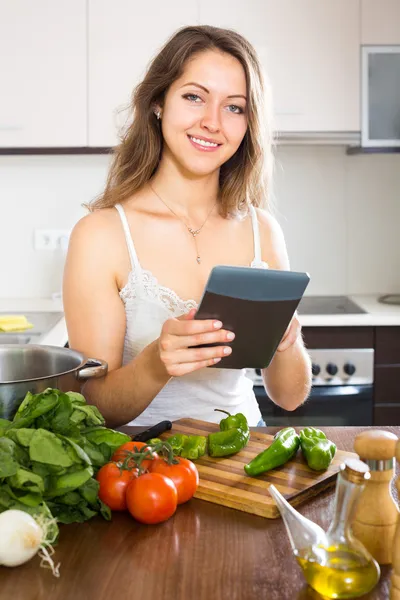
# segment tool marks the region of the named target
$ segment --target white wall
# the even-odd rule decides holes
[[[285,146],[278,146],[275,182],[278,216],[285,232],[292,269],[309,271],[312,278],[307,294],[387,293],[400,291],[400,244],[397,240],[400,223],[400,155],[373,155],[347,156],[343,147],[327,146]],[[109,158],[101,155],[79,155],[75,156],[0,156],[0,298],[31,297],[47,297],[60,290],[64,258],[61,252],[35,251],[33,247],[33,229],[39,228],[70,229],[85,212],[81,205],[98,194],[104,184]]]

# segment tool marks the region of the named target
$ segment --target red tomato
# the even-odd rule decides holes
[[[168,519],[175,513],[177,506],[177,499],[178,495],[175,485],[172,480],[165,476],[158,473],[146,473],[132,480],[128,486],[126,492],[126,500],[128,509],[132,516],[139,521],[146,524],[153,524],[162,522]]]
[[[135,452],[139,451],[144,447],[149,448],[144,442],[131,441],[125,443],[116,450],[112,456],[112,461],[119,462],[119,461],[123,462],[126,458],[129,452]],[[152,462],[152,459],[145,459],[142,463],[143,469],[148,469]],[[158,459],[158,455],[156,452],[152,452],[154,459]]]
[[[199,476],[198,471],[194,463],[187,459],[180,457],[175,457],[179,462],[179,464],[168,464],[164,459],[160,458],[154,460],[150,466],[150,471],[153,473],[159,473],[171,478],[176,487],[178,495],[178,504],[182,504],[192,498],[197,489],[199,482]]]
[[[98,495],[101,500],[112,510],[117,511],[122,511],[127,509],[126,496],[126,490],[130,482],[137,477],[138,472],[137,469],[130,470],[120,470],[119,466],[115,463],[111,462],[104,465],[97,473],[96,478],[100,485]]]

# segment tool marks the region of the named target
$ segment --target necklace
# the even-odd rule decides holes
[[[188,231],[192,236],[195,244],[196,252],[196,260],[199,265],[201,262],[201,258],[199,254],[196,238],[196,236],[200,233],[211,214],[215,207],[217,202],[213,205],[202,225],[198,229],[193,229],[186,224],[182,217],[181,217],[174,212],[159,195],[149,183],[149,186],[154,193],[159,199],[168,209],[171,213],[183,223]]]

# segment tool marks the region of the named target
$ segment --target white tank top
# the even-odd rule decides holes
[[[252,381],[247,377],[246,370],[209,368],[204,368],[194,372],[171,379],[137,418],[128,424],[147,427],[163,420],[176,420],[180,418],[193,418],[218,423],[221,419],[221,413],[213,411],[218,407],[234,414],[241,411],[246,417],[250,426],[256,426],[262,417],[253,389]],[[123,366],[133,359],[149,344],[159,337],[163,324],[168,318],[180,316],[198,305],[194,300],[183,300],[171,289],[161,285],[150,271],[142,269],[136,253],[125,212],[121,205],[117,203],[116,208],[120,215],[129,252],[132,267],[126,284],[119,294],[124,304],[126,313],[126,328],[123,357]],[[268,268],[268,264],[261,260],[261,250],[257,215],[254,207],[250,205],[254,242],[254,258],[250,267]]]

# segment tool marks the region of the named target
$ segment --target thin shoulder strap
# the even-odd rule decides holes
[[[120,216],[125,236],[130,258],[131,262],[132,269],[138,274],[141,270],[140,264],[137,255],[132,238],[129,227],[125,212],[121,204],[116,204],[115,206]]]
[[[252,220],[253,233],[254,247],[254,257],[253,264],[261,264],[262,260],[261,259],[261,246],[259,229],[259,225],[255,208],[253,205],[250,205],[250,212]]]

